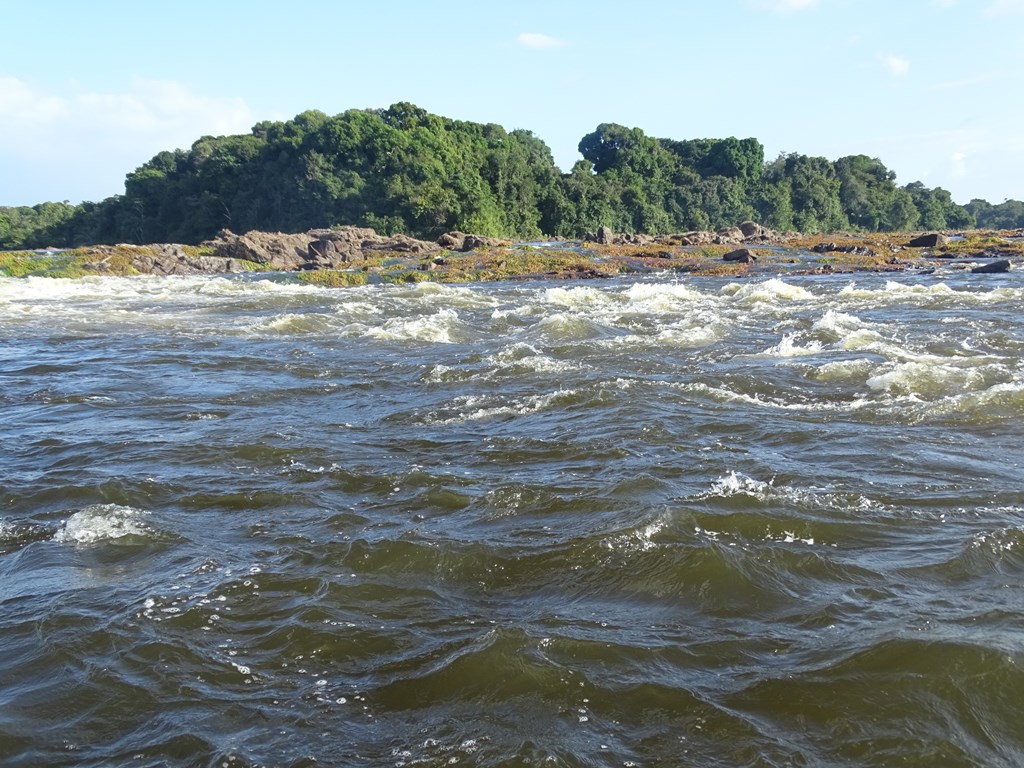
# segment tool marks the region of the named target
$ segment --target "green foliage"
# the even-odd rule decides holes
[[[976,227],[992,229],[1011,229],[1024,228],[1024,202],[1017,200],[1007,200],[1001,204],[993,205],[984,200],[974,199],[963,208],[975,219]]]
[[[953,202],[950,194],[947,190],[940,188],[928,189],[919,181],[907,185],[904,189],[910,196],[916,209],[920,215],[920,226],[925,229],[934,230],[952,229],[970,227],[974,227],[976,223],[974,218],[969,211]]]
[[[45,202],[32,207],[0,208],[0,249],[91,243],[202,242],[224,227],[240,232],[256,229],[292,232],[358,223],[388,234],[402,232],[429,239],[453,229],[500,237],[531,239],[546,235],[577,237],[606,225],[619,232],[660,233],[731,226],[751,217],[775,229],[820,232],[844,229],[891,230],[1024,226],[1024,203],[1013,200],[994,206],[979,200],[961,208],[944,189],[928,189],[918,182],[899,188],[892,173],[877,159],[858,154],[832,161],[793,153],[765,164],[763,146],[754,138],[672,140],[649,137],[640,129],[605,122],[579,142],[582,159],[565,175],[556,168],[548,145],[528,131],[447,119],[403,101],[386,109],[352,110],[333,116],[311,109],[285,122],[261,121],[246,135],[200,137],[189,149],[160,153],[127,175],[124,195],[78,205]]]

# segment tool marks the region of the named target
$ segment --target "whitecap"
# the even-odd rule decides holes
[[[361,330],[364,337],[382,340],[417,341],[448,344],[455,343],[456,337],[463,328],[458,313],[451,309],[444,308],[432,315],[412,318],[397,318],[388,320],[381,326],[352,326]]]
[[[949,364],[946,358],[934,358],[926,361],[914,361],[898,363],[868,378],[866,384],[871,389],[901,395],[915,395],[933,398],[961,392],[965,390],[975,390],[985,385],[985,375],[982,369]]]
[[[589,287],[576,287],[570,288],[556,287],[546,289],[544,296],[546,302],[553,305],[576,308],[582,308],[595,307],[602,308],[621,304],[621,300],[616,295],[603,290]]]
[[[761,353],[760,357],[777,358],[788,358],[818,354],[823,350],[823,346],[820,342],[812,341],[804,346],[796,342],[797,334],[786,334],[779,343]]]
[[[677,311],[687,305],[704,299],[704,295],[683,284],[673,283],[635,283],[627,290],[625,295],[632,308],[641,308],[645,310],[654,312]]]
[[[762,282],[739,284],[741,283],[731,283],[721,289],[721,294],[733,297],[741,303],[748,305],[761,302],[805,301],[814,299],[814,295],[803,287],[790,284],[778,278],[772,278]]]
[[[132,507],[113,504],[89,505],[71,515],[53,537],[55,542],[69,544],[89,544],[120,539],[133,536],[143,537],[151,534],[151,528],[144,522],[149,513]]]

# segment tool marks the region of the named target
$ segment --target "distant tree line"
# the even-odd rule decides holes
[[[260,121],[248,135],[201,137],[188,150],[163,151],[127,176],[124,195],[78,205],[48,202],[29,207],[0,208],[0,248],[101,243],[200,242],[225,227],[239,232],[257,229],[291,232],[338,225],[365,225],[387,234],[402,232],[428,239],[450,229],[501,237],[578,236],[604,225],[621,232],[661,233],[729,226],[751,218],[775,229],[814,232],[845,230],[881,231],[1024,226],[1024,203],[1013,200],[995,206],[980,199],[958,206],[947,191],[915,182],[901,188],[880,160],[857,154],[834,161],[793,153],[765,162],[763,146],[754,138],[678,140],[652,138],[639,129],[604,123],[580,141],[582,159],[565,175],[555,165],[549,147],[529,131],[442,118],[406,102],[384,109],[348,111],[334,117],[307,110],[287,122]]]

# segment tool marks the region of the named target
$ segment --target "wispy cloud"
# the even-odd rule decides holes
[[[888,54],[881,57],[883,64],[893,77],[905,77],[909,72],[911,64],[909,60],[899,56]]]
[[[755,5],[777,13],[788,13],[815,8],[820,4],[820,0],[756,0]]]
[[[113,130],[123,138],[125,134],[157,134],[164,140],[178,134],[190,141],[202,133],[220,134],[247,131],[252,122],[252,113],[243,100],[236,98],[212,98],[195,93],[186,85],[173,81],[133,79],[129,88],[118,92],[85,91],[69,95],[47,93],[17,78],[0,76],[0,111],[7,115],[0,123],[0,138],[26,125],[44,129],[59,121],[65,127],[70,124],[96,129]]]
[[[564,47],[569,43],[565,40],[541,33],[524,33],[519,34],[517,37],[518,44],[524,47],[532,49],[551,49]]]
[[[989,17],[993,17],[1017,13],[1024,13],[1024,0],[994,0],[985,8],[985,15]]]
[[[124,174],[160,151],[189,146],[201,135],[247,133],[255,119],[249,107],[242,99],[212,97],[200,94],[176,81],[133,79],[126,88],[116,91],[83,91],[72,93],[54,93],[18,78],[0,75],[0,152],[0,166],[31,164],[69,175],[69,196],[79,195],[93,199],[116,193]]]

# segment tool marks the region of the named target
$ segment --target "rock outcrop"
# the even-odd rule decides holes
[[[383,236],[371,228],[342,227],[335,229],[318,229],[298,234],[270,233],[253,231],[238,235],[228,230],[221,230],[215,239],[202,243],[221,257],[242,259],[264,265],[269,269],[286,271],[320,269],[335,269],[364,259],[371,253],[389,252],[427,256],[442,250],[438,244],[415,239],[405,235]]]
[[[307,259],[310,236],[306,234],[290,234],[253,231],[238,235],[224,228],[211,240],[205,241],[202,245],[212,249],[218,256],[245,260],[267,266],[268,269],[283,270],[293,270],[299,268]]]
[[[241,273],[249,270],[249,266],[235,258],[202,254],[196,247],[177,244],[153,244],[140,246],[124,244],[93,246],[87,249],[82,267],[90,272],[114,274],[190,275],[232,273]]]

